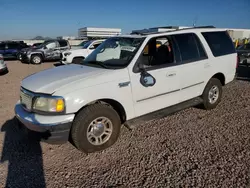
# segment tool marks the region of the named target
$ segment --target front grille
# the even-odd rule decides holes
[[[23,90],[21,90],[20,97],[20,101],[24,108],[30,111],[32,108],[32,99],[33,97],[28,93]]]

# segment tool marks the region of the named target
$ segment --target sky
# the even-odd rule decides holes
[[[78,29],[82,27],[102,27],[121,28],[123,34],[129,33],[133,30],[159,26],[167,26],[171,25],[178,26],[191,26],[196,19],[196,26],[203,25],[213,25],[222,28],[250,28],[250,0],[143,0],[69,0],[4,0],[0,0],[0,40],[15,39],[29,39],[38,36],[46,36],[50,37],[65,36],[77,36]]]

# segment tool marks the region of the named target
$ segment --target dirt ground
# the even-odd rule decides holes
[[[10,73],[0,77],[0,173],[0,187],[54,187],[162,187],[250,187],[250,80],[250,69],[242,66],[239,71],[240,80],[236,80],[224,88],[223,98],[221,103],[215,110],[207,111],[195,108],[187,109],[165,118],[148,122],[137,126],[135,130],[131,132],[123,128],[118,142],[110,148],[102,152],[87,155],[78,151],[69,143],[62,145],[50,145],[28,140],[21,131],[17,129],[16,123],[13,121],[15,104],[19,98],[20,81],[30,74],[52,67],[54,63],[46,63],[39,65],[22,64],[16,60],[7,62]]]

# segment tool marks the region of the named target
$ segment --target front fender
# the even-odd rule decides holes
[[[30,59],[32,55],[36,55],[37,54],[42,56],[42,58],[44,58],[44,54],[41,52],[31,52],[28,56]]]
[[[116,101],[120,103],[123,107],[125,111],[128,120],[134,117],[135,117],[134,111],[133,100],[131,89],[129,84],[127,87],[119,87],[118,83],[121,82],[125,82],[127,81],[126,77],[125,79],[119,80],[119,82],[115,81],[98,85],[97,85],[90,87],[79,89],[76,88],[72,89],[72,92],[60,95],[60,92],[56,93],[53,94],[58,95],[59,95],[64,97],[66,102],[66,113],[68,114],[72,113],[76,113],[80,110],[85,106],[92,102],[103,99],[108,99]]]

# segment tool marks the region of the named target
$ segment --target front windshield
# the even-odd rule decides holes
[[[91,53],[82,63],[84,65],[94,64],[98,64],[100,67],[111,68],[122,68],[127,66],[130,62],[140,47],[145,38],[120,37],[113,37],[106,40]]]
[[[44,42],[36,46],[38,48],[42,48],[47,45],[50,41],[44,41]]]
[[[83,46],[89,41],[84,41],[82,42],[77,46]]]
[[[83,49],[87,49],[92,42],[93,41],[85,41],[87,42],[83,45],[82,46]]]

